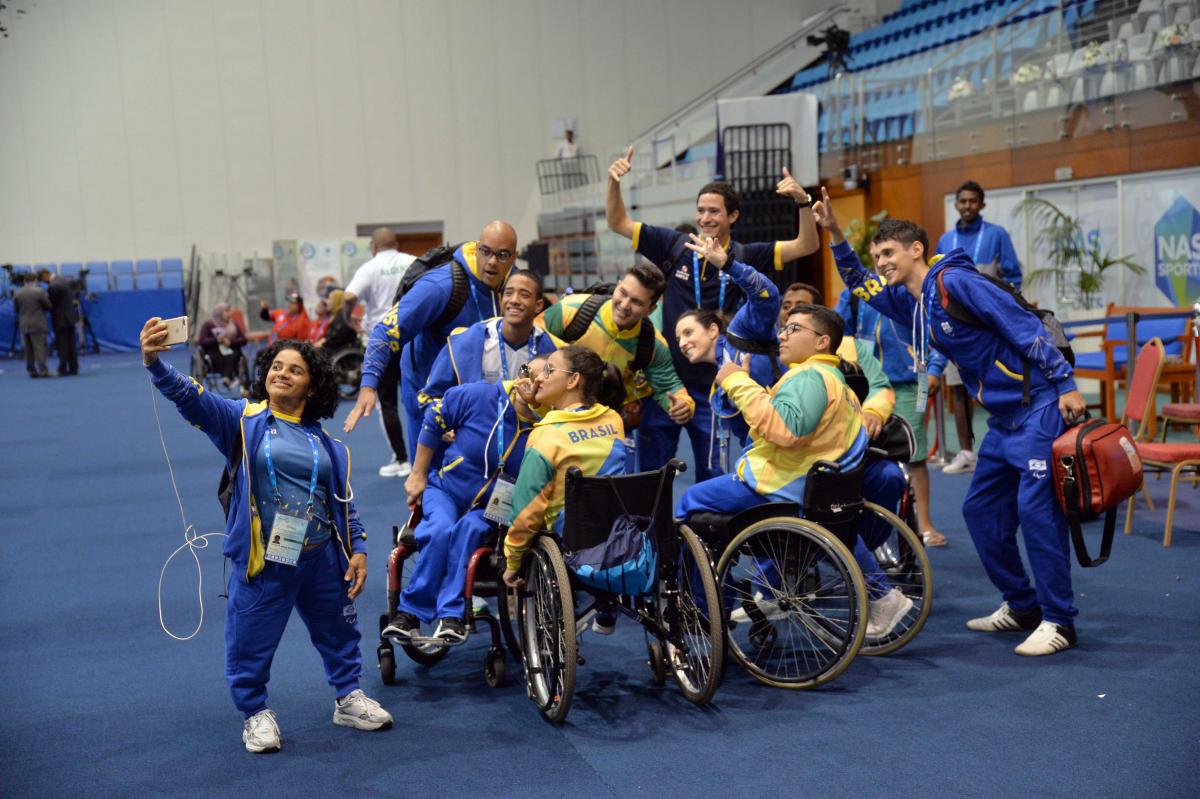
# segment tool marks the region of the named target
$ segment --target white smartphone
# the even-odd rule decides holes
[[[188,319],[185,315],[179,317],[163,320],[168,325],[168,333],[164,343],[167,345],[186,344],[189,338],[188,331]]]

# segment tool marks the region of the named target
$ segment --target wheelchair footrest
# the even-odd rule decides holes
[[[452,647],[460,645],[466,642],[470,636],[470,632],[468,632],[468,638],[461,641],[449,641],[433,636],[383,636],[388,640],[396,644],[402,645],[407,643],[417,646],[433,646]]]

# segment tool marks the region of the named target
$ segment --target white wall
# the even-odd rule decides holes
[[[813,0],[138,0],[9,0],[3,21],[11,33],[0,45],[0,261],[20,262],[182,256],[193,243],[203,250],[267,254],[274,238],[351,236],[358,222],[444,220],[447,239],[467,238],[495,216],[515,222],[524,241],[534,236],[538,200],[533,162],[553,153],[548,120],[561,114],[578,117],[581,149],[605,160],[625,142],[791,34],[822,4]]]

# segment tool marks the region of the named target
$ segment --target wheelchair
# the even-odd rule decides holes
[[[220,371],[216,369],[210,357],[201,348],[197,347],[191,353],[190,376],[207,389],[220,394],[228,394],[233,393],[239,396],[245,396],[249,390],[251,380],[249,368],[249,362],[243,350],[239,350],[238,363],[236,369],[236,377],[240,386],[236,389],[225,388]]]
[[[674,459],[660,470],[613,477],[586,477],[574,466],[567,472],[563,535],[561,542],[552,534],[540,533],[533,541],[522,568],[523,585],[517,592],[517,627],[524,657],[527,693],[545,719],[558,724],[565,720],[573,700],[577,667],[585,662],[579,654],[579,639],[598,609],[606,606],[643,626],[653,683],[663,685],[670,674],[687,700],[699,705],[709,702],[722,678],[724,641],[721,614],[708,611],[721,607],[712,565],[703,543],[688,527],[675,525],[672,516],[672,488],[675,475],[687,469],[683,462]],[[652,519],[648,536],[658,558],[652,593],[640,596],[602,591],[584,584],[567,567],[566,556],[606,542],[614,522],[629,508]],[[583,611],[576,611],[576,593],[585,596]]]
[[[352,400],[356,398],[359,391],[365,350],[361,344],[357,342],[351,345],[340,348],[330,353],[330,359],[336,372],[339,398],[343,400]]]
[[[928,561],[917,535],[893,513],[862,498],[863,465],[844,473],[837,464],[818,460],[806,478],[803,515],[794,503],[767,503],[735,514],[694,514],[687,523],[720,554],[716,569],[725,604],[728,646],[735,660],[758,681],[775,687],[799,689],[818,687],[838,677],[858,654],[884,654],[898,650],[916,636],[928,616],[932,591]],[[890,528],[874,551],[882,574],[914,604],[888,635],[871,639],[866,638],[869,603],[867,584],[852,551],[863,523],[886,524]]]
[[[490,633],[490,644],[484,658],[484,678],[488,686],[497,688],[507,684],[507,651],[513,652],[519,660],[520,650],[506,591],[501,578],[505,565],[501,549],[497,546],[498,532],[488,534],[483,544],[473,552],[469,560],[464,588],[465,607],[463,620],[468,639],[477,632],[481,623],[486,624]],[[420,551],[413,532],[420,520],[420,509],[413,511],[404,529],[393,527],[393,547],[388,560],[387,607],[379,619],[380,639],[377,650],[378,665],[383,683],[391,686],[396,681],[396,661],[393,640],[383,633],[397,610],[402,584],[404,564]],[[428,636],[415,636],[396,641],[407,656],[417,664],[430,668],[440,662],[453,647],[461,646],[467,641],[451,644],[439,638]],[[497,598],[498,619],[489,613],[478,613],[472,608],[475,596]]]

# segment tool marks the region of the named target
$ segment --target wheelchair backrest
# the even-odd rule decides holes
[[[657,543],[672,527],[673,480],[676,474],[687,467],[673,458],[663,469],[626,475],[585,477],[577,467],[569,468],[566,477],[563,534],[563,547],[566,552],[572,552],[598,545],[606,541],[616,519],[626,513],[653,518],[653,538]]]
[[[849,548],[853,548],[857,534],[858,520],[864,505],[862,487],[864,466],[860,464],[852,470],[842,471],[838,464],[827,461],[818,461],[810,470],[806,478],[803,517],[827,529]]]

